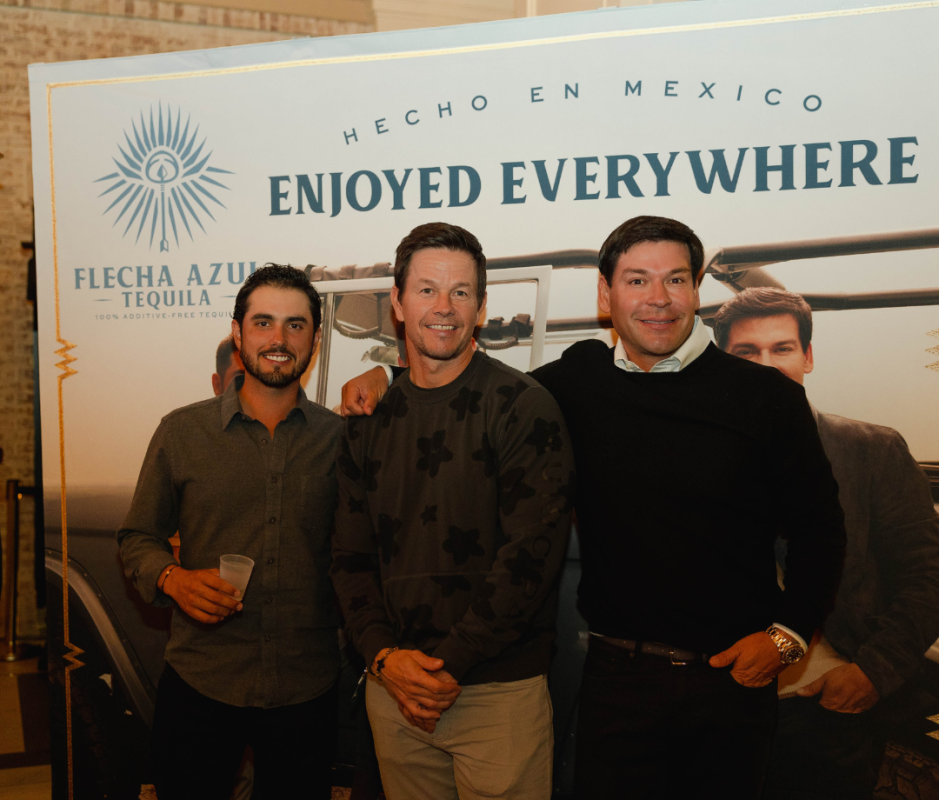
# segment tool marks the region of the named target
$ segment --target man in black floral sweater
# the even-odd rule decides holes
[[[389,800],[483,797],[548,798],[551,792],[552,739],[551,708],[545,677],[554,635],[558,575],[566,547],[574,489],[573,455],[561,412],[550,394],[532,379],[473,349],[472,338],[485,298],[485,258],[475,237],[459,227],[433,222],[414,229],[397,247],[393,301],[396,314],[405,324],[409,369],[394,383],[372,416],[349,420],[339,459],[339,496],[332,576],[351,637],[369,665],[367,704],[384,786]]]

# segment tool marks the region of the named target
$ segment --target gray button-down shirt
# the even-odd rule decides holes
[[[164,568],[175,561],[168,540],[178,529],[180,536],[180,564],[187,569],[219,568],[220,555],[232,553],[248,556],[256,562],[243,599],[243,610],[215,625],[201,624],[175,607],[166,660],[190,686],[210,698],[236,706],[274,707],[308,701],[330,688],[338,675],[337,619],[328,572],[330,561],[330,538],[336,501],[335,455],[342,427],[342,418],[308,400],[301,389],[297,406],[277,425],[273,439],[264,425],[242,413],[238,394],[241,378],[232,382],[223,396],[179,409],[165,416],[152,439],[139,477],[131,508],[117,536],[126,573],[146,601],[164,606],[171,601],[155,585]]]

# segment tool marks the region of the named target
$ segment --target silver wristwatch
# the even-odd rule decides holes
[[[798,643],[793,640],[775,626],[772,625],[765,631],[771,638],[778,649],[780,654],[780,658],[783,664],[790,665],[799,661],[805,654],[805,649]]]

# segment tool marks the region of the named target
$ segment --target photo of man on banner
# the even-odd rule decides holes
[[[892,429],[821,412],[813,407],[821,440],[837,481],[848,534],[845,570],[833,610],[802,661],[779,676],[779,719],[763,798],[785,800],[813,792],[834,797],[869,798],[876,784],[886,744],[879,709],[924,668],[924,654],[939,635],[939,522],[926,476],[913,458],[903,438]],[[724,304],[713,319],[717,346],[734,356],[775,368],[800,385],[813,370],[812,311],[801,295],[774,288],[748,288]],[[785,573],[785,542],[781,542],[780,560]]]

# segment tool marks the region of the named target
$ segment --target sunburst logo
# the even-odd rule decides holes
[[[151,249],[158,230],[160,234],[159,247],[161,252],[169,250],[170,234],[178,247],[182,227],[193,241],[192,227],[196,225],[205,233],[202,217],[206,216],[215,222],[210,206],[226,207],[216,196],[220,189],[230,189],[214,177],[234,173],[209,165],[213,150],[203,155],[207,138],[196,144],[199,134],[198,123],[190,136],[191,114],[182,124],[181,109],[177,108],[175,123],[169,104],[165,117],[160,103],[155,119],[151,106],[148,123],[141,110],[139,131],[135,120],[131,119],[133,137],[123,130],[127,151],[119,141],[117,147],[122,157],[112,159],[119,170],[94,181],[111,183],[99,197],[119,192],[102,214],[118,209],[112,228],[126,218],[127,222],[121,237],[126,237],[136,223],[136,245],[149,229],[149,245]]]

